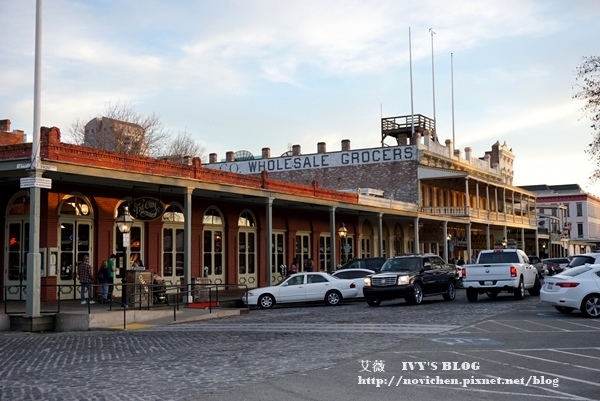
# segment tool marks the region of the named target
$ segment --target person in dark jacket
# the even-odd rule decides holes
[[[101,266],[98,272],[98,280],[101,285],[101,292],[99,296],[99,301],[103,303],[108,303],[108,294],[110,279],[108,265],[108,261],[104,260],[101,264]]]

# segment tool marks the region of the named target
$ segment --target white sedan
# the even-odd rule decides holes
[[[363,290],[365,277],[375,273],[375,271],[367,269],[353,268],[338,270],[331,274],[341,279],[347,279],[354,280],[358,291],[357,298],[364,298]]]
[[[597,318],[600,317],[600,264],[593,265],[585,265],[572,268],[554,276],[545,278],[545,282],[541,290],[540,295],[541,301],[551,303],[560,313],[569,313],[578,308],[587,317]]]
[[[354,282],[355,281],[336,278],[326,273],[314,272],[307,273],[298,273],[291,276],[278,285],[253,289],[246,292],[242,300],[247,305],[256,305],[266,309],[273,307],[276,303],[287,303],[321,301],[329,305],[338,305],[343,299],[357,297],[358,291]]]

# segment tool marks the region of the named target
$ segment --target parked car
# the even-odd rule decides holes
[[[561,258],[550,258],[542,259],[542,263],[543,263],[548,272],[548,276],[551,276],[555,274],[561,273],[567,266],[571,260],[565,256]]]
[[[375,273],[375,271],[367,269],[357,268],[349,269],[339,270],[333,273],[332,275],[341,279],[349,279],[355,282],[358,293],[356,296],[358,298],[362,298],[363,294],[364,280],[367,276]]]
[[[600,264],[600,253],[596,252],[592,252],[594,253],[589,253],[579,254],[572,257],[569,263],[565,268],[568,269],[579,266],[587,264]]]
[[[540,258],[534,255],[528,255],[529,260],[532,265],[536,268],[538,272],[538,276],[541,277],[547,275],[548,273],[547,269]]]
[[[373,257],[369,258],[361,258],[353,259],[349,261],[336,270],[357,269],[366,269],[375,271],[379,271],[382,265],[386,262],[387,258],[383,257]]]
[[[328,305],[338,305],[343,299],[356,297],[358,293],[357,287],[354,281],[342,279],[333,276],[326,273],[316,272],[298,273],[292,275],[278,285],[253,289],[246,292],[242,300],[246,305],[251,306],[255,305],[265,309],[272,308],[275,304],[282,303],[311,302],[317,301],[324,302]]]
[[[420,304],[425,296],[443,295],[444,300],[450,301],[455,299],[458,282],[457,266],[448,264],[436,254],[413,254],[394,257],[386,261],[379,272],[367,277],[363,289],[364,296],[369,306],[378,306],[384,300],[403,298],[411,304]]]
[[[596,318],[600,317],[600,265],[589,265],[589,264],[571,268],[552,277],[547,278],[541,290],[540,298],[542,302],[546,302],[551,304],[561,313],[570,313],[578,308],[586,317]]]

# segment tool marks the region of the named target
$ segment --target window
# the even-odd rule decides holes
[[[249,211],[243,211],[238,218],[238,282],[241,284],[254,284],[256,281],[256,225],[254,216]]]
[[[221,284],[224,280],[224,272],[223,267],[225,262],[224,259],[223,238],[224,228],[223,219],[219,211],[213,207],[209,207],[205,213],[203,219],[204,226],[203,237],[203,268],[204,276],[211,278],[211,283]]]
[[[578,238],[583,238],[584,236],[583,223],[577,223],[577,226]]]
[[[271,272],[272,282],[274,283],[279,281],[276,276],[278,274],[285,277],[285,273],[283,271],[282,266],[286,266],[285,259],[284,233],[272,233],[272,249]]]
[[[297,234],[296,237],[296,258],[299,264],[299,271],[303,271],[307,261],[310,257],[310,238],[309,234]]]
[[[319,239],[319,269],[322,271],[329,271],[331,264],[331,240],[329,236],[321,235]]]
[[[581,203],[577,203],[576,206],[576,214],[578,217],[582,217],[583,215],[583,204]]]
[[[307,282],[310,283],[314,284],[315,283],[327,283],[328,281],[326,278],[320,275],[314,274],[310,274],[308,275],[307,276]]]

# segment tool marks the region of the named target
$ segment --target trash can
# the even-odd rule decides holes
[[[149,270],[139,271],[128,270],[126,273],[127,295],[129,305],[139,306],[143,307],[152,304],[150,303],[150,298],[152,283],[152,274]]]

